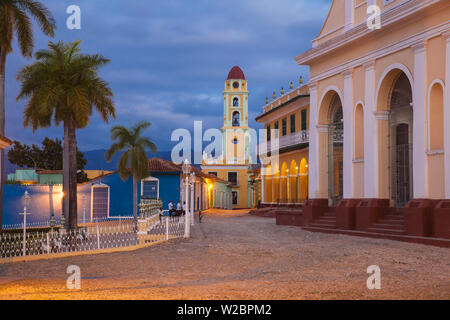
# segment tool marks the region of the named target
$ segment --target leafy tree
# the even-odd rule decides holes
[[[36,62],[21,69],[16,78],[21,82],[21,90],[17,99],[28,99],[24,112],[24,127],[30,126],[34,129],[49,127],[53,120],[57,126],[62,122],[64,126],[63,155],[63,190],[64,194],[63,211],[66,218],[66,229],[77,229],[77,156],[76,130],[87,126],[95,109],[107,124],[110,117],[115,118],[115,108],[112,100],[113,94],[108,84],[98,75],[99,69],[109,63],[109,60],[98,54],[92,55],[81,54],[79,46],[81,41],[68,43],[61,42],[55,43],[49,42],[49,49],[38,51],[36,55]]]
[[[53,140],[47,137],[42,141],[42,148],[34,144],[30,146],[28,145],[22,144],[18,141],[14,141],[14,144],[8,152],[8,160],[12,163],[24,168],[32,168],[44,170],[63,170],[63,150],[62,141],[57,138]],[[77,147],[77,170],[78,168],[77,182],[80,183],[87,181],[87,176],[83,170],[87,162],[82,152]]]
[[[6,61],[7,55],[13,51],[13,41],[14,35],[16,35],[20,50],[23,56],[31,59],[34,47],[34,39],[33,28],[31,18],[35,19],[41,31],[46,35],[53,37],[56,27],[56,23],[50,12],[42,3],[32,0],[0,0],[0,136],[5,136],[5,85]],[[0,168],[1,176],[4,177],[4,150],[0,148]],[[0,180],[0,232],[2,226],[1,219],[2,215],[3,185]]]
[[[137,225],[137,189],[138,181],[148,176],[148,156],[146,150],[149,149],[153,153],[157,153],[157,147],[149,138],[141,136],[141,132],[151,126],[150,122],[144,121],[136,123],[131,129],[129,129],[123,126],[114,126],[111,130],[111,140],[115,141],[107,151],[105,156],[107,161],[110,162],[114,155],[115,155],[121,151],[124,151],[120,157],[118,164],[118,171],[122,180],[125,181],[131,176],[133,179],[133,215],[135,222],[135,228]]]

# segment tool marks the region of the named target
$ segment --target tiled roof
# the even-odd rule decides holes
[[[149,171],[152,172],[182,172],[182,170],[181,166],[174,163],[170,161],[158,158],[153,158],[149,159]]]
[[[230,71],[228,75],[227,81],[228,80],[246,80],[243,72],[240,67],[236,66],[234,66]]]
[[[0,138],[1,142],[2,142],[7,145],[8,145],[8,146],[13,144],[13,142],[9,139],[3,136],[0,136]]]

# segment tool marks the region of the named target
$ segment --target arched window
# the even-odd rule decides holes
[[[239,107],[239,100],[237,97],[233,99],[233,106],[235,107]]]
[[[391,109],[403,107],[410,107],[412,102],[412,89],[408,78],[406,74],[402,73],[397,80],[394,86],[391,97]]]
[[[240,113],[236,111],[233,114],[232,126],[235,127],[239,127],[240,125]]]

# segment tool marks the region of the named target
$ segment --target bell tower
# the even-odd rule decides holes
[[[248,100],[249,94],[247,85],[247,81],[243,72],[237,65],[231,69],[225,82],[224,99],[224,124],[222,128],[223,138],[223,155],[225,163],[234,164],[248,164],[250,139],[248,121]]]
[[[228,181],[226,188],[228,190],[218,189],[213,185],[209,185],[210,193],[214,198],[213,207],[224,208],[224,202],[227,208],[234,209],[252,207],[251,199],[249,168],[249,164],[253,164],[251,155],[249,151],[251,144],[251,129],[249,128],[248,109],[248,100],[249,94],[247,85],[247,81],[243,72],[237,65],[231,69],[225,82],[225,87],[223,93],[224,98],[223,111],[223,125],[221,129],[222,137],[222,154],[213,156],[205,153],[202,164],[202,172],[214,175],[223,180]]]

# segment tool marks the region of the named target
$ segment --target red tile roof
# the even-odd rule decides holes
[[[227,81],[228,80],[246,80],[243,72],[240,67],[236,66],[234,66],[230,71],[228,75]]]
[[[13,143],[11,140],[3,136],[0,136],[0,140],[9,146],[10,145],[14,144]]]
[[[174,163],[170,161],[158,158],[153,158],[149,159],[149,171],[152,172],[182,172],[182,170],[181,166]]]

